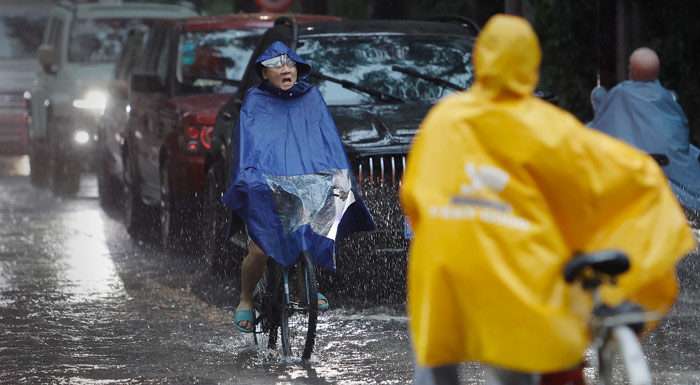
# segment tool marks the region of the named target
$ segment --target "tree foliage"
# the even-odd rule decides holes
[[[596,26],[596,2],[583,2],[548,0],[533,0],[535,11],[535,17],[534,26],[539,36],[543,52],[543,56],[540,87],[554,93],[557,97],[561,106],[573,113],[583,120],[589,120],[592,114],[589,95],[591,90],[596,84],[596,78],[599,67],[599,62],[597,57]]]

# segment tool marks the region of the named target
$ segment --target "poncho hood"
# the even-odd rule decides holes
[[[261,79],[263,67],[261,62],[284,54],[288,55],[297,65],[298,77],[301,80],[305,80],[311,72],[311,66],[307,63],[293,50],[282,42],[280,41],[274,41],[256,60],[256,69]]]
[[[518,98],[529,97],[534,91],[538,81],[541,56],[541,51],[536,34],[527,22],[518,17],[503,15],[499,15],[490,19],[480,33],[474,49],[475,88],[493,99],[504,98]]]

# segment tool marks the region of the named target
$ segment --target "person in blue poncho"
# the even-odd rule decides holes
[[[244,221],[249,238],[248,251],[241,268],[241,295],[234,319],[235,326],[242,332],[253,332],[253,291],[265,269],[268,256],[286,267],[294,264],[302,253],[309,254],[314,264],[335,270],[335,240],[353,231],[374,230],[374,224],[368,211],[357,193],[351,174],[351,168],[334,122],[318,89],[306,80],[312,68],[291,49],[281,42],[274,42],[256,60],[257,72],[263,80],[261,84],[248,90],[245,96],[237,126],[233,129],[232,148],[231,182],[222,200]],[[325,296],[319,293],[318,304],[321,311],[330,306]]]
[[[626,142],[648,153],[665,155],[670,161],[663,168],[675,194],[690,216],[695,211],[700,209],[700,164],[698,157],[700,150],[691,143],[687,118],[672,92],[664,88],[658,80],[660,62],[656,53],[649,48],[644,47],[634,50],[629,59],[629,80],[621,83],[608,92],[600,86],[596,87],[591,94],[591,100],[595,114],[593,121],[589,125]]]

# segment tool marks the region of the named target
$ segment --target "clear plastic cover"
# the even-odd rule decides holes
[[[351,190],[351,181],[347,170],[331,170],[321,173],[292,176],[265,176],[272,193],[276,211],[284,227],[284,231],[290,233],[305,225],[310,225],[314,232],[328,238],[334,239],[340,219],[347,208],[354,200],[354,196]]]

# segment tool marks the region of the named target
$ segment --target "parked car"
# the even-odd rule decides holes
[[[34,0],[7,0],[0,3],[0,155],[22,155],[28,153],[28,132],[29,118],[26,105],[25,94],[31,87],[38,67],[36,60],[36,53],[41,41],[48,16],[48,9],[51,3],[47,0],[38,1]]]
[[[124,152],[126,196],[125,221],[129,234],[138,235],[159,219],[161,245],[165,248],[184,246],[196,246],[201,232],[198,219],[201,215],[201,198],[205,183],[204,154],[211,146],[211,134],[219,108],[239,89],[240,81],[251,54],[264,30],[272,25],[276,16],[271,14],[236,14],[232,15],[192,18],[186,20],[157,23],[149,35],[142,67],[131,75],[130,117]],[[336,19],[328,16],[305,16],[297,15],[296,19]]]
[[[446,23],[419,21],[370,20],[329,23],[314,23],[298,27],[287,25],[277,26],[267,31],[252,56],[256,57],[274,41],[281,41],[294,48],[314,69],[311,78],[322,94],[334,118],[365,199],[378,227],[376,232],[355,235],[348,241],[339,243],[338,265],[346,282],[352,282],[353,296],[361,295],[364,290],[388,295],[382,289],[402,280],[405,266],[407,241],[404,236],[404,221],[397,199],[397,193],[410,143],[429,108],[441,97],[470,86],[472,81],[471,50],[477,29],[473,23]],[[261,83],[253,61],[247,67],[239,92],[224,105],[217,116],[212,149],[207,155],[207,196],[204,213],[204,233],[207,257],[216,269],[229,268],[232,262],[231,254],[238,254],[245,245],[245,237],[240,233],[228,242],[227,227],[240,228],[240,223],[220,203],[220,198],[229,182],[231,158],[235,149],[230,148],[232,130],[236,128],[243,97],[248,89]],[[364,282],[359,288],[357,282]]]
[[[140,62],[144,52],[144,43],[148,33],[148,29],[135,29],[130,31],[116,64],[113,77],[107,89],[107,101],[104,113],[100,120],[97,135],[97,167],[98,194],[101,205],[106,209],[115,209],[122,200],[124,187],[123,181],[124,169],[123,165],[124,145],[126,140],[128,119],[130,114],[131,107],[129,103],[129,85],[131,74],[136,68]]]
[[[41,185],[48,181],[54,192],[61,194],[72,194],[78,191],[81,171],[90,169],[94,162],[94,146],[98,121],[104,110],[106,102],[106,87],[129,30],[147,26],[156,19],[185,17],[198,14],[189,6],[148,3],[76,3],[62,2],[52,8],[42,44],[39,49],[38,58],[41,69],[38,73],[36,83],[31,91],[30,160],[31,178],[34,183]]]

